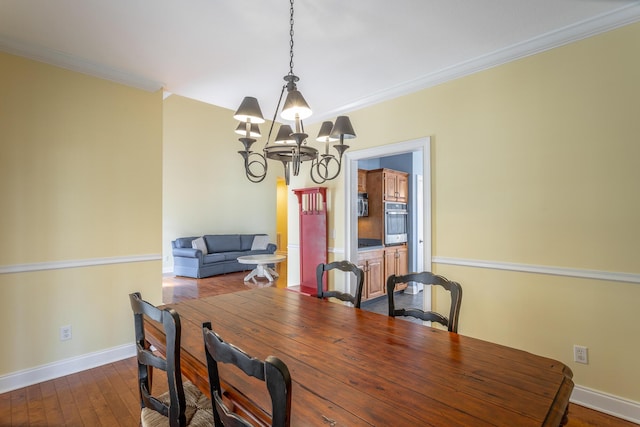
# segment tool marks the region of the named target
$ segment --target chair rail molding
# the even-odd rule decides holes
[[[542,274],[592,279],[640,284],[640,273],[615,272],[605,271],[541,265],[514,263],[485,260],[466,259],[436,256],[432,258],[432,262],[438,264],[443,264],[472,267],[504,270]]]
[[[136,255],[113,257],[97,258],[93,258],[78,260],[67,260],[36,263],[9,265],[0,266],[0,274],[10,274],[48,270],[62,269],[97,266],[103,265],[153,261],[162,261],[162,254],[143,254]]]

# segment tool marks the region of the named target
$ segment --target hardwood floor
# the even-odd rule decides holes
[[[196,298],[200,298],[249,289],[256,287],[269,286],[286,287],[286,277],[280,277],[270,284],[264,279],[254,281],[244,282],[243,279],[249,272],[238,272],[201,279],[194,279],[169,275],[163,276],[163,302],[166,304],[181,301],[185,299]]]
[[[138,393],[136,383],[136,358],[129,358],[124,360],[12,391],[0,395],[0,426],[57,426],[86,427],[139,426],[139,412]],[[165,276],[163,280],[163,298],[165,303],[176,302],[184,299],[203,297],[244,290],[257,286],[263,286],[264,282],[245,284],[242,279],[246,273],[234,273],[226,275],[197,280],[170,276]],[[629,427],[637,425],[578,405],[570,404],[568,427]],[[156,371],[155,387],[160,387],[164,381],[159,377],[161,371]],[[280,279],[280,283],[274,282],[274,286],[286,286],[286,279]]]

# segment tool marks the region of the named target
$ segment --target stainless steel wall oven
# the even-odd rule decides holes
[[[390,245],[399,244],[407,242],[408,226],[408,212],[406,203],[384,202],[384,225],[385,229],[384,236],[384,245]]]

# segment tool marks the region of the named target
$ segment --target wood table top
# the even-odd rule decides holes
[[[571,370],[560,362],[523,351],[324,300],[283,289],[268,287],[170,304],[180,315],[182,327],[181,356],[183,375],[208,394],[209,388],[201,324],[210,320],[213,329],[226,341],[263,360],[270,355],[277,356],[287,364],[292,377],[291,426],[556,426],[562,424],[573,386]],[[231,368],[222,368],[223,387],[238,405],[254,412],[263,407],[270,413],[270,402],[263,384],[254,383]],[[149,341],[163,352],[163,335],[149,320],[146,325]],[[259,418],[268,423],[268,415],[260,414]]]

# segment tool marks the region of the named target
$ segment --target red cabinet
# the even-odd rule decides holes
[[[297,196],[299,208],[300,246],[300,292],[315,296],[317,292],[316,277],[316,269],[318,264],[327,262],[328,243],[327,232],[326,186],[292,190]]]

